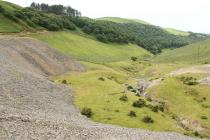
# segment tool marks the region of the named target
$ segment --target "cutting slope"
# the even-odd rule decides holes
[[[182,63],[198,64],[205,63],[210,63],[210,40],[206,40],[204,41],[203,41],[189,45],[188,46],[176,49],[167,51],[158,56],[156,60],[158,62],[169,62],[175,63],[173,62]]]
[[[54,49],[51,48],[46,44],[37,40],[28,38],[2,38],[0,42],[0,51],[5,55],[7,55],[9,60],[17,63],[17,66],[21,68],[25,68],[29,71],[33,73],[36,73],[44,75],[56,75],[64,73],[71,70],[82,71],[85,69],[79,64],[78,64],[72,60],[58,52]]]
[[[54,50],[50,48],[45,44],[35,40],[26,38],[8,38],[4,39],[0,39],[0,67],[1,65],[0,74],[0,138],[5,140],[16,139],[26,140],[31,139],[38,139],[42,140],[49,139],[119,139],[172,139],[191,139],[176,133],[160,133],[140,130],[138,129],[129,129],[106,125],[99,124],[88,121],[87,119],[80,115],[79,111],[74,106],[72,101],[73,99],[71,90],[66,86],[53,83],[45,76],[47,70],[47,74],[58,74],[67,70],[77,70],[81,71],[82,68],[76,63]],[[61,64],[62,64],[65,69],[61,68]],[[43,65],[45,64],[50,64],[47,66]]]

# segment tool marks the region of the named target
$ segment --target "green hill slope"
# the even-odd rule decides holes
[[[180,48],[172,50],[165,51],[165,52],[156,57],[156,61],[159,62],[166,63],[164,62],[171,63],[184,63],[197,64],[206,63],[210,63],[210,40],[206,40],[204,41],[203,41],[189,45],[185,47]]]
[[[101,17],[103,18],[97,18],[96,20],[113,21],[111,22],[120,23],[138,23],[142,24],[153,25],[145,21],[137,19],[128,19],[116,17]],[[190,34],[189,32],[181,31],[176,29],[170,28],[164,28],[162,29],[169,33],[174,35],[181,36],[189,36]]]
[[[56,32],[58,33],[41,34],[33,36],[43,41],[47,42],[57,49],[64,53],[74,57],[79,60],[93,62],[98,62],[102,63],[105,62],[120,61],[129,59],[133,56],[137,57],[142,58],[146,56],[152,56],[150,55],[152,54],[147,51],[136,45],[130,44],[123,44],[103,43],[91,38],[84,35],[79,34],[75,32]]]
[[[177,35],[185,36],[189,36],[191,34],[188,32],[182,31],[171,28],[165,28],[166,31],[172,34]]]
[[[145,24],[150,24],[147,22],[142,20],[136,19],[128,19],[116,17],[101,17],[103,18],[98,18],[95,20],[103,20],[110,21],[118,23],[136,23],[134,22],[138,23]]]
[[[2,1],[0,1],[0,20],[1,18],[0,23],[0,33],[9,33],[14,32],[16,33],[21,31],[22,29],[22,27],[18,24],[16,23],[12,20],[5,16],[6,15],[13,15],[14,13],[14,11],[19,10],[22,8],[14,4],[8,2]]]

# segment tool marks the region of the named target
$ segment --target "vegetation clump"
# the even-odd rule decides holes
[[[128,115],[131,117],[136,117],[136,112],[132,111],[130,111]]]
[[[133,90],[134,89],[130,84],[128,87],[127,85],[127,90]]]
[[[136,107],[141,108],[145,106],[146,104],[145,100],[141,99],[138,100],[133,102],[133,106]]]
[[[89,118],[93,115],[91,114],[93,114],[91,109],[90,108],[86,108],[86,107],[82,109],[81,114]]]
[[[124,95],[120,97],[120,100],[125,102],[128,101],[128,97],[125,95]]]
[[[206,116],[201,116],[201,119],[206,120],[209,118]]]
[[[131,60],[135,62],[136,60],[137,62],[138,58],[133,56],[132,58],[131,56]]]
[[[105,80],[103,77],[99,77],[98,80],[102,81],[106,81]]]
[[[159,108],[157,105],[155,106],[153,106],[151,110],[154,112],[158,112]]]
[[[67,84],[67,80],[62,80],[62,84]]]
[[[182,76],[180,79],[184,84],[189,85],[197,85],[198,83],[196,78],[190,77],[186,77]]]
[[[154,123],[154,121],[150,116],[146,116],[141,120],[145,123]]]

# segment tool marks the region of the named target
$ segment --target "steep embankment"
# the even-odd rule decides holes
[[[167,63],[182,63],[195,64],[199,64],[210,63],[210,39],[203,41],[186,46],[181,48],[170,50],[167,51],[159,55],[155,60],[156,62]]]
[[[190,139],[190,138],[174,133],[162,133],[146,131],[135,129],[129,129],[105,125],[89,122],[85,117],[81,116],[78,110],[74,106],[72,102],[73,98],[71,90],[67,86],[55,84],[47,79],[46,74],[49,75],[59,74],[71,70],[79,71],[84,70],[82,66],[51,48],[46,44],[36,40],[27,38],[1,38],[0,41],[0,88],[0,139],[77,139],[143,139],[147,138],[152,139]]]

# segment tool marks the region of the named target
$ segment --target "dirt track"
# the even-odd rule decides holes
[[[30,140],[34,139],[39,140],[54,140],[52,139],[61,140],[70,139],[74,140],[83,139],[91,139],[95,140],[100,139],[121,139],[119,140],[128,139],[136,140],[143,139],[152,139],[156,140],[173,139],[191,139],[191,138],[175,133],[161,132],[154,132],[138,129],[131,129],[114,126],[95,123],[80,115],[80,114],[73,104],[73,96],[71,90],[66,85],[59,85],[49,81],[47,76],[56,75],[70,71],[84,71],[83,66],[52,49],[46,44],[36,40],[28,38],[4,38],[0,38],[0,140]]]

